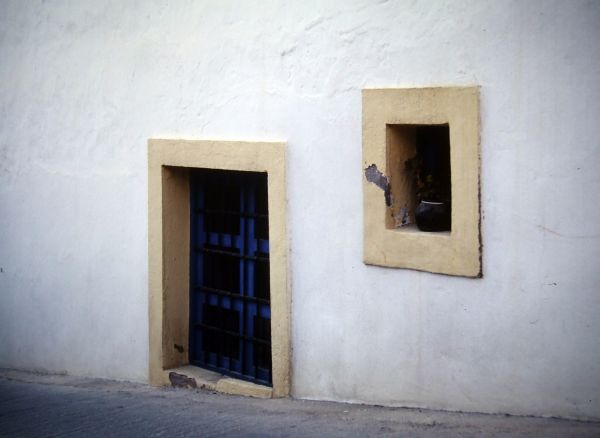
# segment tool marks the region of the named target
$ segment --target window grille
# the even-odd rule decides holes
[[[191,171],[190,180],[191,207],[190,264],[190,363],[235,377],[268,385],[272,385],[270,313],[267,173],[198,169]]]

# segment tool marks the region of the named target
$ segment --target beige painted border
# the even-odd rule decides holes
[[[169,373],[188,364],[189,280],[189,194],[188,168],[204,168],[264,172],[268,172],[268,196],[269,218],[272,356],[273,385],[272,397],[289,396],[290,382],[290,298],[288,286],[286,215],[285,143],[150,139],[148,143],[149,267],[149,380],[152,385],[169,385]],[[228,380],[227,392],[236,392],[235,388],[239,387],[242,394],[247,393],[247,385],[240,381],[238,386]]]
[[[480,170],[479,141],[479,87],[437,87],[432,88],[378,89],[363,89],[363,169],[373,164],[385,174],[389,175],[386,139],[386,128],[387,124],[408,125],[430,125],[449,124],[450,132],[451,185],[452,195],[452,231],[448,233],[429,233],[411,229],[386,229],[386,207],[382,190],[374,184],[363,178],[364,210],[364,263],[374,265],[415,269],[444,274],[477,277],[482,275],[481,258],[479,180]]]

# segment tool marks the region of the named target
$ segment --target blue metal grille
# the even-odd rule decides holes
[[[190,363],[230,375],[235,377],[270,385],[272,381],[271,358],[268,218],[267,195],[267,173],[197,169],[190,174],[191,209],[190,296]]]

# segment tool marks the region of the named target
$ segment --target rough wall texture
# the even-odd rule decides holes
[[[299,397],[464,410],[600,418],[600,268],[599,174],[600,152],[600,3],[596,1],[348,1],[327,2],[3,1],[0,23],[0,366],[139,380],[147,379],[147,216],[146,139],[150,137],[185,137],[225,139],[282,139],[288,142],[288,208],[292,286],[293,395]],[[484,279],[473,280],[362,265],[361,87],[481,84],[482,106],[482,184]]]

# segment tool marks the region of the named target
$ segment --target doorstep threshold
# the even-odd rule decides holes
[[[265,386],[226,376],[219,373],[191,365],[187,365],[181,367],[165,370],[172,386],[176,387],[204,389],[228,394],[254,397],[259,398],[272,398],[272,387]]]

